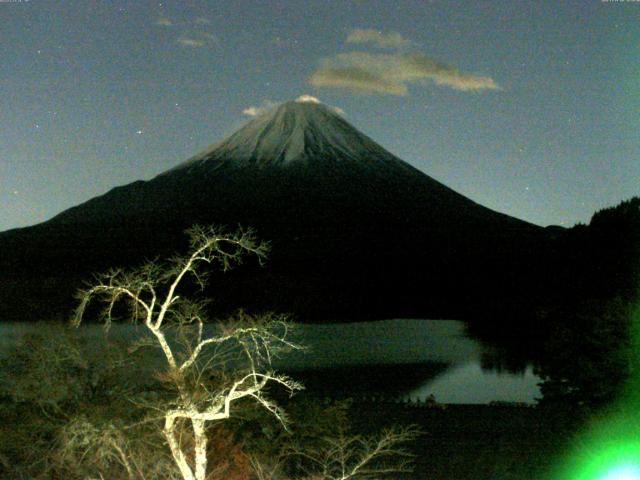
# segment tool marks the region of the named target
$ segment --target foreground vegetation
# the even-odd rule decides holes
[[[298,413],[294,429],[282,404],[284,398],[304,388],[292,379],[271,370],[271,360],[287,350],[301,348],[287,338],[291,326],[284,317],[272,315],[253,316],[242,312],[206,331],[207,311],[205,302],[195,302],[178,293],[205,285],[206,273],[201,266],[217,262],[226,270],[250,252],[262,260],[268,248],[249,232],[223,233],[213,229],[196,227],[190,230],[191,246],[189,254],[173,258],[165,264],[153,261],[133,271],[114,270],[96,277],[95,282],[79,294],[80,302],[73,324],[77,327],[90,312],[94,297],[106,306],[95,315],[104,322],[106,333],[115,317],[125,314],[133,323],[140,324],[145,335],[131,345],[105,341],[98,349],[70,332],[49,326],[32,335],[4,360],[1,397],[5,422],[1,457],[6,476],[17,478],[102,478],[203,480],[221,478],[259,478],[366,479],[409,471],[409,454],[400,444],[416,439],[419,433],[414,426],[392,427],[367,438],[349,432],[345,405],[316,405],[310,399],[291,408]],[[150,356],[147,349],[156,348]]]
[[[3,363],[0,451],[3,457],[1,478],[103,478],[114,479],[143,478],[180,478],[162,434],[162,417],[148,406],[172,396],[162,381],[140,381],[150,373],[138,366],[150,354],[140,350],[129,354],[125,345],[108,336],[102,348],[95,341],[88,343],[74,331],[55,326],[42,325],[38,333],[30,336],[12,358]],[[393,475],[389,478],[459,480],[485,478],[528,480],[545,478],[542,474],[565,448],[567,441],[580,419],[563,411],[540,407],[448,405],[446,409],[386,402],[332,403],[301,392],[290,399],[273,389],[273,396],[288,414],[289,426],[287,431],[272,417],[249,402],[241,404],[236,416],[210,429],[209,478],[249,479],[284,478],[283,470],[292,478],[302,478],[311,467],[290,454],[302,450],[316,452],[316,461],[335,453],[336,445],[355,439],[373,442],[382,438],[380,432],[391,429],[397,432],[416,424],[424,433],[403,445],[414,455],[414,473]],[[120,445],[125,457],[121,457],[116,447]],[[126,462],[134,473],[131,477],[127,471]]]
[[[545,314],[555,320],[538,357],[537,372],[543,380],[544,402],[536,408],[509,406],[453,406],[437,409],[382,402],[367,403],[333,402],[305,393],[301,384],[272,370],[271,359],[302,347],[290,341],[288,318],[274,314],[254,315],[241,311],[224,320],[215,320],[215,328],[205,328],[210,310],[207,302],[191,300],[207,281],[203,267],[215,262],[226,270],[249,255],[262,262],[268,248],[249,232],[224,233],[210,229],[191,229],[191,251],[164,263],[154,261],[134,270],[113,270],[97,277],[82,293],[74,322],[77,327],[87,319],[101,320],[105,328],[102,338],[90,340],[69,326],[42,324],[0,362],[0,477],[15,479],[182,479],[186,480],[243,479],[365,479],[369,478],[490,479],[541,479],[584,419],[597,417],[599,409],[616,397],[630,375],[636,346],[629,337],[630,294],[601,298],[564,308],[550,307]],[[139,326],[137,341],[119,340],[109,335],[109,325],[115,320],[128,320]]]
[[[301,392],[290,399],[272,391],[290,420],[288,430],[250,402],[244,402],[236,416],[208,430],[211,447],[209,453],[209,478],[250,479],[275,478],[302,478],[312,466],[289,454],[303,450],[315,452],[317,461],[335,454],[335,448],[348,439],[374,442],[382,438],[380,432],[401,430],[417,424],[424,433],[403,445],[414,455],[414,473],[393,474],[390,478],[456,480],[496,479],[525,480],[543,480],[545,471],[563,453],[572,434],[578,428],[580,417],[561,409],[542,407],[449,405],[445,409],[388,402],[333,403]],[[116,340],[107,338],[105,347],[96,350],[95,343],[86,343],[72,330],[42,325],[39,334],[28,337],[25,344],[32,350],[20,349],[24,356],[14,356],[9,370],[3,365],[0,447],[2,458],[0,478],[60,478],[79,479],[180,478],[162,434],[162,418],[148,406],[170,396],[162,382],[148,381],[143,389],[139,383],[146,371],[132,368],[146,356],[140,351],[130,354]],[[42,351],[43,363],[32,363],[30,352]],[[119,457],[118,444],[127,456]],[[134,474],[127,473],[126,462]]]

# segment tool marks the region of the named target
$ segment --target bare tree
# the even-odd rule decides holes
[[[159,346],[167,368],[164,378],[172,383],[176,391],[175,400],[159,406],[164,423],[163,433],[173,458],[184,480],[204,480],[207,473],[207,423],[228,419],[241,399],[252,400],[265,408],[285,426],[287,420],[284,413],[266,393],[267,384],[277,384],[291,393],[303,387],[287,377],[271,371],[271,358],[284,350],[299,347],[288,339],[290,326],[283,316],[271,315],[257,318],[241,313],[236,319],[219,326],[212,335],[205,332],[206,303],[190,301],[178,293],[188,277],[203,289],[206,281],[205,265],[217,263],[225,270],[240,262],[245,254],[253,254],[262,262],[269,248],[266,243],[257,241],[251,231],[238,231],[230,235],[215,229],[196,226],[190,229],[190,254],[177,256],[164,266],[155,260],[133,271],[117,269],[96,277],[95,283],[79,293],[80,302],[74,318],[75,325],[80,325],[91,300],[97,298],[107,305],[100,315],[108,329],[121,300],[131,306],[130,317],[132,321],[143,324],[151,335],[152,342]],[[184,441],[184,428],[190,428],[191,442]],[[168,335],[170,327],[175,327],[176,335]]]
[[[359,435],[350,435],[340,428],[335,435],[323,438],[321,446],[313,451],[303,451],[298,453],[310,461],[310,470],[314,472],[309,478],[315,478],[325,480],[371,480],[413,471],[412,462],[414,455],[401,445],[414,440],[422,433],[414,426],[391,428],[383,431],[377,436],[367,437]]]
[[[271,480],[283,477],[286,461],[295,458],[301,459],[297,464],[302,473],[297,478],[308,480],[372,480],[412,472],[414,455],[401,445],[415,440],[422,432],[414,426],[389,428],[374,436],[351,435],[339,428],[330,435],[322,437],[316,445],[303,447],[290,446],[275,457],[265,461],[257,455],[250,455],[250,462],[259,480]]]
[[[266,454],[260,452],[250,455],[250,460],[258,480],[270,480],[286,478],[285,471],[294,472],[294,478],[302,480],[371,480],[383,478],[397,478],[398,474],[412,472],[414,456],[404,445],[413,442],[423,433],[416,425],[388,427],[377,434],[365,435],[354,433],[349,428],[349,415],[350,401],[341,401],[328,406],[306,405],[305,413],[313,424],[295,421],[292,434],[282,435],[284,442]]]

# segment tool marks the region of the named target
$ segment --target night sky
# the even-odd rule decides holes
[[[0,230],[35,224],[114,187],[158,175],[230,133],[263,109],[308,94],[344,111],[345,119],[403,160],[481,204],[540,225],[586,223],[594,211],[640,193],[640,1],[405,1],[401,0],[361,1],[115,1],[0,0]]]

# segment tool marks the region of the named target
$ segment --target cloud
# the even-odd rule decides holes
[[[301,103],[313,103],[318,104],[323,103],[316,97],[311,95],[305,94],[300,96],[294,101]]]
[[[197,48],[202,47],[206,45],[205,41],[201,39],[197,39],[189,36],[180,36],[177,40],[178,43],[183,46]]]
[[[400,95],[407,95],[407,88],[402,82],[386,80],[381,76],[357,67],[346,67],[336,68],[326,67],[318,70],[311,75],[309,79],[310,84],[317,87],[327,87],[344,88],[361,93],[378,93]]]
[[[197,17],[192,21],[175,23],[172,19],[166,17],[159,17],[154,23],[154,25],[165,27],[177,27],[176,35],[179,34],[176,39],[176,42],[183,47],[200,48],[210,45],[216,44],[218,40],[214,34],[206,31],[206,26],[211,24],[210,20],[204,17]]]
[[[171,19],[164,17],[162,17],[155,21],[157,22],[153,23],[158,26],[164,26],[166,27],[175,25]]]
[[[207,32],[199,32],[195,35],[197,35],[200,37],[210,41],[211,42],[217,42],[217,38],[214,34]]]
[[[464,73],[455,68],[430,58],[421,53],[413,53],[373,54],[365,52],[352,52],[337,55],[322,61],[319,69],[312,73],[308,80],[311,85],[319,87],[345,88],[359,93],[403,95],[408,95],[408,84],[423,84],[430,81],[438,85],[461,91],[499,90],[500,86],[490,77]]]
[[[346,41],[348,43],[370,43],[382,48],[400,48],[410,44],[409,40],[405,39],[400,33],[394,32],[389,32],[385,33],[374,29],[354,29],[349,34]]]
[[[184,34],[178,37],[177,42],[181,45],[186,47],[199,48],[214,44],[217,42],[217,38],[214,34],[207,32],[202,32],[198,31]]]
[[[252,106],[245,108],[242,112],[242,114],[254,117],[254,116],[258,116],[262,114],[265,110],[260,107]]]
[[[244,109],[242,112],[245,115],[251,116],[253,117],[261,115],[267,111],[273,108],[279,104],[270,100],[264,100],[260,106],[250,106]]]

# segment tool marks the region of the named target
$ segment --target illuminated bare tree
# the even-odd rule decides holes
[[[168,369],[163,378],[171,380],[177,393],[175,400],[160,407],[164,421],[163,434],[184,480],[204,480],[207,473],[207,423],[230,418],[239,399],[252,400],[265,408],[284,425],[287,421],[284,412],[265,393],[266,384],[277,384],[291,393],[303,387],[286,377],[270,370],[272,357],[286,349],[299,348],[287,338],[290,326],[284,317],[273,315],[256,318],[240,313],[236,319],[221,325],[211,335],[205,332],[205,303],[191,301],[177,294],[187,277],[203,288],[206,281],[205,265],[218,263],[224,271],[240,262],[245,254],[253,254],[262,262],[269,248],[266,243],[257,241],[251,231],[238,231],[230,235],[215,229],[196,226],[188,231],[191,240],[189,254],[175,257],[167,265],[151,262],[133,271],[114,270],[96,277],[95,283],[79,293],[80,302],[73,322],[79,326],[91,300],[95,297],[106,304],[101,316],[107,329],[110,325],[121,300],[131,306],[131,321],[143,324],[152,335],[151,339],[161,350]],[[185,425],[190,426],[193,443],[185,442],[182,436]],[[170,327],[177,327],[174,335],[167,335]],[[217,377],[215,382],[207,381],[210,376]]]

